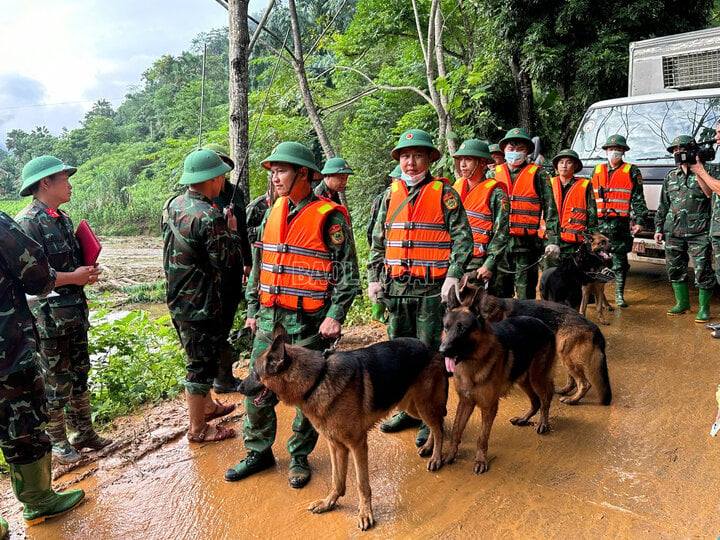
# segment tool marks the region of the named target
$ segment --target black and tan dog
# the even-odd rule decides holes
[[[320,352],[289,344],[283,326],[276,326],[272,344],[256,361],[253,372],[243,382],[243,393],[254,395],[263,385],[275,393],[286,404],[299,407],[315,427],[328,441],[332,467],[332,489],[326,498],[312,503],[307,510],[320,514],[334,508],[338,499],[345,494],[348,454],[352,453],[356,472],[359,496],[358,527],[365,530],[374,525],[369,478],[367,432],[380,420],[396,407],[425,422],[430,428],[429,441],[417,452],[422,456],[431,455],[427,465],[428,470],[435,471],[442,466],[443,425],[449,386],[442,357],[415,338],[400,338],[351,351],[333,353],[327,357]]]
[[[463,303],[470,302],[470,308],[489,322],[497,322],[511,317],[530,316],[541,320],[555,333],[557,360],[569,370],[567,384],[558,391],[562,402],[572,405],[578,404],[591,388],[591,380],[597,391],[602,405],[609,405],[612,401],[612,391],[609,378],[606,353],[606,341],[599,327],[568,306],[549,301],[521,300],[494,297],[471,283],[468,278],[462,278],[458,294]]]
[[[505,395],[515,383],[523,389],[530,399],[531,407],[523,416],[512,418],[510,422],[517,426],[532,425],[531,419],[539,410],[540,416],[536,431],[541,435],[549,430],[549,411],[553,395],[552,369],[555,357],[555,335],[541,320],[530,317],[514,317],[490,324],[470,309],[474,299],[470,299],[463,305],[451,294],[443,324],[443,337],[439,351],[446,356],[446,367],[452,371],[459,402],[453,426],[450,448],[445,460],[449,464],[455,460],[461,438],[468,420],[477,405],[481,410],[482,422],[473,471],[478,474],[488,471],[487,453],[489,436],[498,408],[499,399]]]

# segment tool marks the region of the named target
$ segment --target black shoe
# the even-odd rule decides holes
[[[232,468],[227,470],[224,478],[228,481],[238,481],[254,474],[270,468],[274,466],[275,462],[274,456],[271,450],[262,452],[249,451],[246,457],[239,464]]]
[[[234,377],[226,379],[215,379],[213,385],[213,389],[217,394],[234,393],[240,391],[240,386],[242,381]]]
[[[422,447],[427,441],[429,437],[429,429],[426,424],[422,423],[418,431],[415,442],[416,447]]]
[[[310,481],[312,473],[306,456],[291,456],[288,479],[289,484],[292,488],[299,489],[305,486]]]
[[[380,424],[380,430],[385,433],[393,433],[420,426],[422,424],[421,420],[414,418],[403,411],[399,411],[389,420]]]
[[[714,322],[716,323],[712,323],[706,324],[706,328],[711,330],[715,330],[720,329],[720,322]]]

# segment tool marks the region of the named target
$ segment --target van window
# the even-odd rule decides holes
[[[625,136],[631,149],[626,155],[626,161],[631,163],[654,162],[670,165],[674,163],[666,148],[677,135],[692,134],[698,141],[714,139],[714,127],[720,118],[720,97],[707,98],[660,101],[591,109],[587,112],[576,134],[572,147],[579,155],[582,160],[601,160],[605,158],[605,152],[601,147],[609,135],[620,134]]]

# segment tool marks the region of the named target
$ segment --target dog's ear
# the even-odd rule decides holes
[[[471,294],[467,294],[463,300],[462,305],[475,312],[479,312],[482,301],[482,298],[484,294],[484,289],[481,287],[473,287]]]
[[[288,335],[284,326],[281,322],[277,322],[274,327],[271,338],[274,342],[276,338],[281,337],[287,342],[287,337]]]
[[[290,360],[287,355],[285,347],[286,334],[282,333],[278,333],[278,335],[274,337],[272,343],[266,353],[265,372],[269,375],[275,375],[282,372],[289,366]],[[277,325],[273,334],[275,335],[277,329]],[[280,325],[283,330],[284,333],[284,328]]]
[[[461,302],[459,298],[459,292],[457,287],[452,290],[448,296],[447,303],[447,310],[450,311],[460,306]]]

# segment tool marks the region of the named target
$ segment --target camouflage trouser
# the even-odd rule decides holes
[[[611,267],[617,276],[625,276],[630,266],[628,259],[628,253],[632,250],[633,238],[630,232],[630,225],[629,220],[613,218],[611,219],[599,219],[599,232],[608,238],[612,263]]]
[[[535,299],[538,280],[539,264],[537,264],[543,253],[543,248],[542,243],[539,239],[532,237],[524,238],[512,237],[507,260],[509,271],[518,273],[510,274],[513,279],[515,292],[518,299]],[[518,268],[522,271],[517,272]]]
[[[173,323],[186,354],[186,379],[184,385],[187,391],[192,394],[205,395],[209,392],[218,369],[218,361],[223,347],[227,342],[223,326],[218,320],[184,321],[173,319]]]
[[[88,375],[90,368],[90,361],[88,351],[87,330],[79,330],[69,334],[53,338],[44,338],[40,340],[40,351],[41,369],[45,382],[45,388],[49,409],[63,409],[69,402],[72,396],[79,396],[88,391]]]
[[[250,362],[250,370],[254,365],[256,360],[270,346],[270,337],[276,322],[282,322],[292,343],[303,341],[303,346],[316,350],[325,350],[329,345],[329,341],[320,337],[318,331],[324,316],[308,315],[278,308],[272,309],[262,307],[257,315],[258,332],[254,339]],[[244,401],[246,412],[244,423],[244,444],[247,449],[259,452],[269,450],[275,442],[277,427],[277,420],[275,409],[279,399],[272,392],[268,392],[259,403],[255,403],[256,396],[247,396]],[[308,419],[296,407],[296,413],[292,428],[293,433],[287,443],[287,449],[291,456],[308,456],[317,444],[318,434]]]
[[[43,378],[36,366],[0,377],[0,447],[7,463],[21,465],[34,462],[50,452],[51,447],[49,438],[45,431],[47,419],[46,404]]]
[[[439,289],[435,291],[418,291],[416,295],[410,290],[408,296],[397,297],[393,296],[384,299],[385,304],[388,309],[389,315],[387,330],[390,339],[401,337],[413,337],[421,340],[433,350],[438,350],[440,345],[442,328],[442,321],[445,309],[440,300]]]
[[[720,236],[714,236],[710,238],[713,252],[713,256],[715,268],[715,275],[717,283],[720,284]]]
[[[712,256],[710,238],[706,233],[683,238],[670,235],[666,235],[665,251],[666,257],[666,268],[670,282],[685,282],[687,278],[688,263],[691,257],[694,264],[695,274],[695,284],[698,289],[712,289],[716,281],[712,270],[711,261]]]
[[[230,277],[224,274],[223,279],[223,285],[221,289],[222,313],[221,318],[223,341],[220,345],[216,382],[220,384],[226,383],[232,376],[232,365],[237,359],[237,354],[228,340],[233,326],[239,303],[243,293],[242,287],[239,285],[227,283]],[[242,269],[237,272],[241,273]]]

